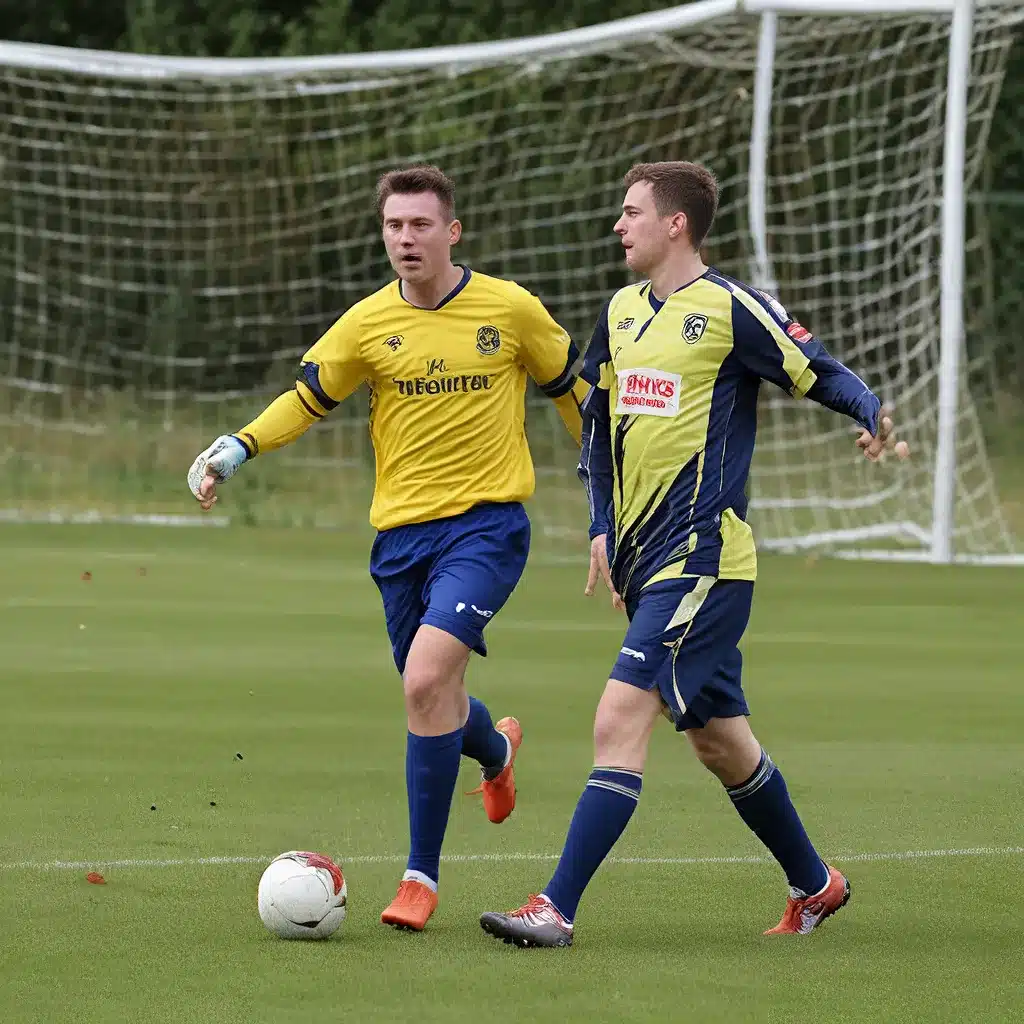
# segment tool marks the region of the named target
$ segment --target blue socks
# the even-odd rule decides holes
[[[411,844],[406,876],[422,876],[419,880],[430,879],[435,889],[438,881],[440,854],[459,771],[464,731],[460,729],[440,736],[420,736],[409,733],[407,737],[406,770]]]
[[[410,854],[405,875],[430,884],[437,889],[440,855],[460,766],[460,759],[463,754],[478,761],[489,779],[498,775],[504,766],[509,748],[506,737],[495,730],[486,705],[471,696],[469,715],[465,727],[440,736],[421,736],[409,733],[407,737],[406,771],[410,832]]]
[[[594,767],[575,810],[562,854],[554,875],[543,892],[567,921],[573,921],[584,890],[596,871],[624,830],[636,808],[642,787],[642,773],[619,768]]]
[[[479,762],[486,778],[495,778],[504,767],[510,746],[505,736],[494,728],[490,714],[484,703],[473,697],[469,697],[469,716],[462,730],[462,754]]]
[[[828,881],[828,872],[807,835],[789,796],[783,775],[763,750],[757,770],[741,785],[725,788],[741,818],[773,855],[784,871],[791,887],[804,895],[811,895],[819,892]]]

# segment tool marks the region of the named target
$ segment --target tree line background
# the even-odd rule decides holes
[[[672,0],[531,0],[507,0],[500,4],[482,4],[475,0],[122,0],[52,0],[47,4],[26,5],[18,0],[0,0],[0,38],[67,46],[169,55],[246,57],[379,50],[471,42],[551,32],[673,6]],[[1024,66],[1024,43],[1014,47],[988,147],[981,188],[970,198],[976,212],[982,209],[993,228],[986,259],[993,265],[987,333],[996,355],[988,370],[992,392],[1024,394],[1024,344],[1015,339],[1024,314],[1024,232]]]
[[[543,0],[507,0],[500,4],[482,4],[474,0],[212,0],[125,0],[121,4],[100,0],[57,0],[45,5],[27,5],[17,0],[0,2],[0,38],[98,49],[174,55],[239,57],[306,54],[404,48],[479,41],[557,31],[675,5],[655,0],[564,0],[556,5]]]
[[[623,282],[621,261],[601,262],[608,226],[585,215],[561,221],[553,245],[551,195],[572,194],[614,206],[623,153],[645,138],[694,137],[732,196],[741,193],[751,112],[749,90],[729,87],[736,70],[710,60],[681,72],[676,57],[645,52],[641,64],[583,61],[569,80],[470,73],[454,100],[444,79],[425,76],[414,91],[373,92],[382,130],[353,122],[350,93],[310,95],[299,109],[259,95],[227,104],[217,89],[201,104],[174,85],[118,92],[106,82],[42,73],[9,76],[0,97],[9,153],[6,171],[33,185],[29,191],[0,190],[0,225],[17,223],[18,257],[0,252],[0,306],[16,313],[0,320],[0,345],[8,376],[34,384],[0,396],[0,419],[29,424],[13,449],[30,453],[35,423],[61,417],[78,426],[121,421],[149,452],[151,419],[167,431],[185,421],[200,435],[222,426],[206,419],[242,415],[205,394],[280,386],[305,342],[386,272],[370,211],[339,177],[347,162],[364,186],[399,134],[409,152],[457,151],[462,162],[483,172],[457,179],[471,209],[500,209],[508,215],[473,242],[474,257],[491,271],[524,282],[561,280],[565,286],[553,308],[582,339],[602,296]],[[541,34],[673,6],[670,0],[509,0],[497,6],[462,0],[58,0],[44,6],[0,0],[0,39],[119,51],[207,57],[285,56],[409,48]],[[975,221],[968,300],[968,353],[991,442],[1016,464],[1024,429],[1024,348],[1019,329],[1024,313],[1024,44],[1016,40],[990,134],[970,139],[972,164],[981,160],[967,211]],[[778,233],[772,242],[797,276],[781,284],[792,307],[802,307],[801,260],[827,268],[829,281],[855,279],[868,298],[888,285],[884,260],[865,278],[856,247],[815,246],[814,223],[831,213],[806,199],[845,185],[844,161],[816,148],[821,129],[792,104],[775,129],[789,141],[773,148],[773,172],[800,230]],[[861,339],[882,370],[891,353],[874,340],[894,333],[885,301],[853,307],[832,303],[837,321],[814,320],[822,336]],[[934,88],[929,76],[942,67],[942,40],[934,52],[919,49],[917,71],[892,77],[877,69],[865,78],[887,86],[864,99],[873,109]],[[542,159],[567,108],[599,118],[607,109],[582,102],[601,87],[620,100],[621,125],[573,124],[562,133],[574,149],[566,161]],[[743,276],[747,265],[742,215],[735,202],[720,211],[713,261]],[[891,205],[899,232],[915,233],[897,196],[878,196],[859,183],[865,208],[847,211],[854,221]],[[911,162],[935,156],[902,150],[880,125],[860,142],[882,144],[912,180]],[[178,153],[173,131],[151,132],[179,121],[207,127],[209,140]],[[832,103],[813,106],[807,116],[852,124],[860,111]],[[83,115],[132,142],[108,155],[104,136],[84,131]],[[43,117],[30,131],[47,135],[46,110],[53,110],[52,135],[22,146],[26,109]],[[799,87],[801,67],[779,67],[778,98]],[[781,183],[801,158],[810,172],[799,185]],[[145,182],[174,199],[167,212],[146,194]],[[111,471],[124,474],[124,438],[110,456]],[[95,489],[96,444],[89,442],[90,478],[82,487]],[[280,117],[312,141],[295,147]],[[38,283],[12,272],[16,264],[40,271]],[[124,394],[142,383],[139,412]],[[25,458],[25,480],[40,478],[32,458]],[[819,77],[806,86],[820,96],[829,84]],[[812,39],[803,53],[811,65],[819,55]],[[690,45],[716,46],[714,34]],[[119,401],[115,411],[87,404]],[[337,134],[354,123],[352,139]]]

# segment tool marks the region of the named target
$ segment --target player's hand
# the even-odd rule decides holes
[[[238,439],[229,435],[223,435],[216,439],[214,443],[196,457],[188,473],[188,486],[204,510],[209,510],[217,500],[216,485],[230,478],[248,457],[246,449]]]
[[[584,596],[592,596],[599,578],[603,581],[612,596],[612,604],[614,609],[625,611],[625,606],[620,596],[616,591],[611,579],[607,554],[606,535],[599,535],[593,539],[591,544],[589,573]]]
[[[891,416],[891,409],[884,407],[880,410],[878,419],[877,432],[874,436],[866,429],[862,428],[856,441],[857,447],[861,449],[867,459],[873,462],[881,461],[888,450],[892,450],[896,456],[902,460],[908,458],[910,453],[909,445],[904,441],[895,441],[895,430]]]

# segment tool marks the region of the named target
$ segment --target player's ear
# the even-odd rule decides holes
[[[671,216],[669,224],[669,237],[674,240],[681,237],[685,237],[688,226],[688,221],[685,213],[678,211]]]
[[[449,226],[449,239],[450,245],[454,245],[458,243],[461,237],[462,231],[462,227],[461,223],[458,219],[454,219]]]

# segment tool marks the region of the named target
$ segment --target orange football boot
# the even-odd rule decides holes
[[[495,725],[495,729],[507,737],[511,747],[511,754],[507,763],[499,775],[490,780],[484,778],[479,786],[468,795],[482,794],[484,808],[490,821],[494,823],[500,823],[510,816],[515,807],[516,793],[514,778],[514,762],[523,737],[521,725],[515,717],[504,717]]]
[[[826,865],[829,877],[826,885],[819,893],[801,898],[789,897],[783,917],[778,925],[764,932],[765,935],[789,934],[807,935],[827,918],[835,913],[847,903],[850,897],[850,886],[848,880],[836,869]]]
[[[416,880],[404,880],[400,883],[395,900],[381,913],[381,922],[402,930],[422,931],[438,905],[438,896],[429,886]]]

